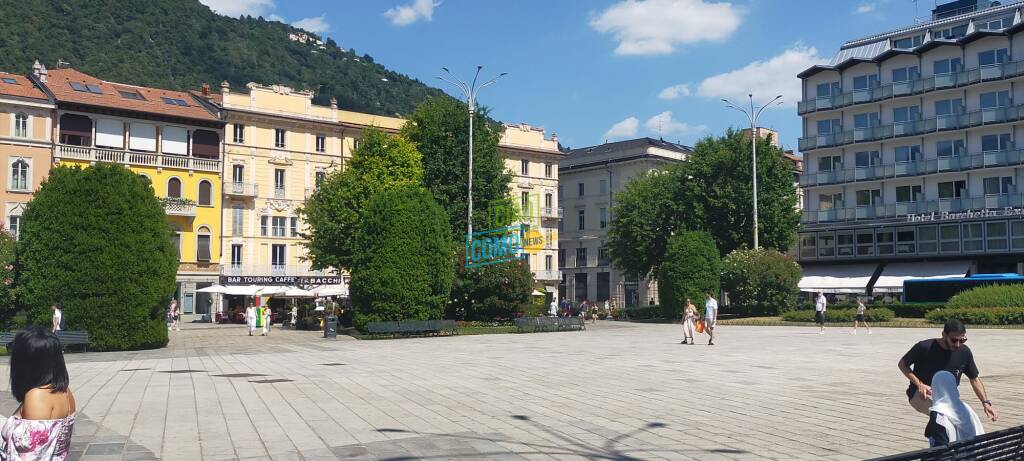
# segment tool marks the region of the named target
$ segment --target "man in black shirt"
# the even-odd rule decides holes
[[[911,406],[919,412],[928,415],[931,404],[931,381],[936,372],[943,370],[953,373],[959,385],[961,375],[967,375],[975,393],[983,405],[984,411],[994,422],[997,418],[998,414],[987,395],[972,354],[970,350],[965,344],[967,340],[965,326],[958,320],[953,319],[946,322],[941,338],[924,340],[914,345],[900,360],[898,366],[910,382],[907,393]]]

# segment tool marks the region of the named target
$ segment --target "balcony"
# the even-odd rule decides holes
[[[554,281],[561,280],[561,271],[555,270],[534,270],[533,273],[536,280]]]
[[[282,187],[275,187],[274,192],[274,198],[278,199],[282,199],[286,198],[286,189]]]
[[[839,94],[834,96],[810,99],[798,102],[798,114],[803,115],[814,112],[841,108],[851,105],[925,93],[938,90],[962,87],[988,81],[997,81],[1024,75],[1024,60],[995,65],[988,65],[946,74],[940,74],[904,82],[897,82],[866,89],[861,89]]]
[[[552,207],[545,207],[541,209],[541,218],[556,218],[561,219],[563,216],[563,208],[561,207],[556,208]]]
[[[872,127],[804,137],[798,140],[799,149],[804,152],[818,148],[838,146],[858,142],[869,142],[938,132],[946,130],[969,128],[984,125],[1011,122],[1024,119],[1024,104],[1004,107],[988,108],[973,112],[963,113],[905,122],[900,122]]]
[[[889,163],[857,168],[814,173],[808,173],[800,175],[799,182],[800,186],[804,187],[867,181],[926,175],[937,173],[966,171],[984,168],[1013,166],[1024,164],[1024,149],[1008,149],[1010,150],[990,151],[958,156],[940,157],[911,162]]]
[[[308,199],[317,192],[319,188],[317,187],[306,187],[304,190],[304,199]]]
[[[258,194],[258,183],[232,182],[225,182],[223,185],[223,191],[225,195],[240,197],[248,197],[255,198]]]
[[[335,275],[333,271],[317,270],[313,270],[309,266],[301,265],[276,265],[272,264],[260,265],[228,264],[220,266],[220,271],[221,275],[232,276],[264,276],[269,275],[292,276],[330,276]]]
[[[950,213],[989,210],[1010,207],[1024,207],[1024,194],[1015,193],[1013,194],[990,195],[975,197],[896,203],[849,208],[840,208],[828,210],[804,211],[801,220],[801,224],[808,224],[896,218],[908,215],[927,213]]]
[[[166,215],[171,216],[175,216],[196,217],[196,203],[192,200],[180,198],[167,197],[162,199]]]
[[[93,162],[114,163],[132,166],[147,166],[220,173],[220,160],[165,154],[140,152],[59,144],[55,150],[55,160],[77,160]]]

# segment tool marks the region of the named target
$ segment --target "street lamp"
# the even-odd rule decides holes
[[[495,83],[499,79],[508,73],[502,73],[488,81],[477,87],[477,81],[483,66],[478,65],[472,82],[469,84],[457,78],[451,73],[447,67],[442,67],[442,69],[449,77],[439,76],[437,78],[458,88],[462,91],[467,100],[469,115],[468,182],[468,203],[467,207],[468,211],[466,245],[467,243],[467,259],[472,236],[472,211],[473,207],[472,196],[473,162],[473,126],[476,104],[477,93],[483,88]]]
[[[757,120],[763,110],[770,106],[782,104],[781,99],[783,95],[779,95],[759,108],[755,110],[752,94],[748,94],[750,105],[750,111],[740,107],[725,98],[721,100],[729,107],[738,110],[748,117],[751,129],[752,152],[753,172],[753,234],[754,250],[759,249],[758,228],[758,210],[757,187],[757,161],[756,142],[759,138],[758,135]]]

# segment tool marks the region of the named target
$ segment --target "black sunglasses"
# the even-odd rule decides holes
[[[955,343],[960,343],[962,344],[967,342],[967,338],[965,337],[961,337],[963,338],[950,338],[949,341]]]

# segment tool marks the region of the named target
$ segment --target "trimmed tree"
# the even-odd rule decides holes
[[[464,320],[488,320],[513,318],[527,310],[534,284],[534,278],[527,260],[519,260],[471,268],[465,268],[465,246],[460,245],[455,268],[456,278],[452,287],[451,298],[445,310],[445,318]]]
[[[798,286],[801,275],[801,270],[798,264],[788,255],[769,249],[752,250],[748,249],[738,249],[728,254],[722,261],[722,279],[723,289],[729,293],[730,308],[756,315],[777,315],[795,308],[799,290]]]
[[[665,312],[673,312],[677,318],[681,313],[687,298],[699,306],[707,290],[717,294],[719,288],[721,264],[718,251],[710,234],[703,232],[682,232],[669,238],[666,247],[665,258],[658,271],[658,287],[660,300]]]
[[[0,318],[0,327],[8,326],[12,318],[17,312],[16,299],[17,283],[16,252],[16,248],[17,242],[13,236],[5,230],[0,230],[0,283]]]
[[[450,292],[454,275],[453,266],[454,251],[448,221],[443,209],[435,202],[428,191],[419,186],[406,185],[375,194],[366,205],[352,260],[351,298],[355,309],[355,325],[364,331],[367,322],[380,321],[441,319]]]
[[[119,165],[99,164],[88,168],[57,167],[52,169],[24,213],[21,233],[20,280],[24,304],[30,309],[29,322],[46,326],[50,325],[52,303],[62,303],[69,330],[88,330],[92,348],[100,350],[124,350],[163,347],[167,342],[164,308],[173,293],[178,262],[164,210],[148,180]]]

